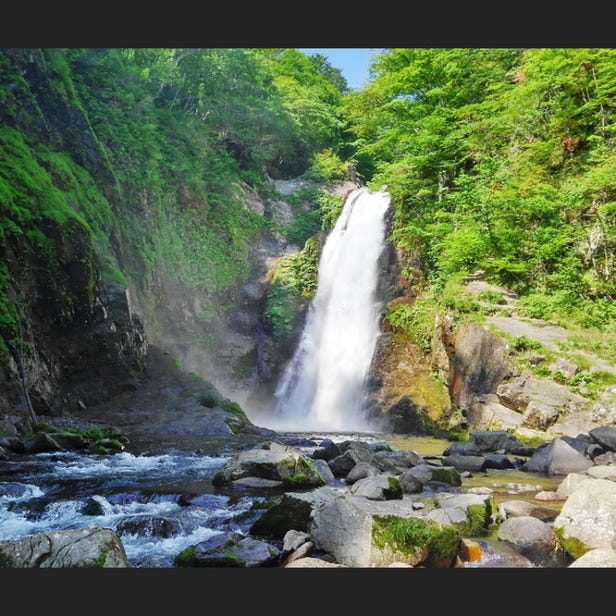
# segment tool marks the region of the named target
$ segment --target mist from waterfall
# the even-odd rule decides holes
[[[379,323],[382,304],[377,298],[378,264],[385,240],[385,214],[390,204],[390,195],[384,190],[373,192],[365,188],[359,188],[350,193],[335,225],[326,240],[319,263],[317,291],[309,307],[305,326],[297,348],[278,385],[275,395],[277,401],[271,427],[278,430],[313,431],[370,431],[374,429],[365,412],[365,382],[380,332]]]

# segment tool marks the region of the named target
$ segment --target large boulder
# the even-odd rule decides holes
[[[412,566],[449,567],[453,565],[462,534],[484,534],[493,522],[496,510],[492,496],[468,495],[452,495],[451,501],[443,498],[436,504],[418,511],[414,499],[400,498],[380,500],[352,493],[352,488],[326,486],[309,493],[287,493],[252,525],[250,534],[280,539],[292,529],[307,533],[315,548],[331,556],[335,562],[351,567],[385,567],[397,562]]]
[[[87,527],[81,529],[38,533],[18,539],[0,541],[0,567],[17,568],[89,568],[93,567],[110,568],[122,568],[131,567],[119,535],[113,529],[98,527]]]
[[[593,478],[587,481],[583,479],[566,500],[559,514],[554,521],[554,530],[558,533],[565,548],[573,557],[578,558],[586,551],[593,548],[606,548],[613,549],[616,545],[616,482],[610,480]]]
[[[174,564],[179,567],[225,567],[240,568],[273,567],[279,565],[280,550],[268,542],[248,537],[236,532],[226,533],[215,535],[200,543],[186,548],[175,557]]]
[[[547,445],[539,448],[528,461],[521,466],[521,470],[531,472],[544,473],[550,475],[566,475],[573,472],[582,472],[594,465],[592,461],[561,438],[555,438]]]
[[[221,470],[215,478],[217,484],[223,484],[230,481],[235,481],[253,477],[282,483],[290,487],[312,487],[325,485],[326,481],[317,468],[316,460],[302,452],[299,448],[288,446],[273,441],[265,443],[261,446],[242,451]]]

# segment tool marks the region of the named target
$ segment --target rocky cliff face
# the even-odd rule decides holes
[[[531,437],[574,436],[600,426],[616,426],[616,365],[589,352],[570,352],[565,343],[574,333],[539,320],[519,317],[516,312],[516,295],[474,277],[459,292],[465,301],[476,301],[487,317],[471,319],[443,309],[437,312],[428,348],[422,348],[408,336],[392,330],[384,317],[383,331],[373,363],[369,384],[370,415],[380,420],[386,430],[399,433],[428,433],[436,427],[458,430],[508,430]],[[417,290],[407,272],[416,272],[416,281],[421,282],[420,267],[409,268],[407,255],[390,252],[390,264],[383,268],[386,307],[413,303]],[[499,297],[500,304],[491,304],[484,297]]]

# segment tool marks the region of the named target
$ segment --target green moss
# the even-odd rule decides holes
[[[308,480],[308,475],[301,473],[299,473],[294,475],[282,478],[282,481],[285,486],[291,488],[305,485]]]
[[[251,423],[245,412],[237,402],[226,399],[221,405],[223,411],[231,413],[246,423]]]
[[[487,507],[483,504],[477,504],[475,505],[469,505],[466,510],[468,522],[465,528],[465,534],[471,537],[485,535],[488,531],[487,527],[489,524],[489,517],[487,511]]]
[[[313,484],[315,477],[322,477],[320,473],[317,471],[315,461],[304,456],[287,460],[282,464],[282,468],[280,472],[282,481],[287,485],[296,487],[302,485]]]
[[[260,510],[266,510],[270,508],[276,504],[276,501],[266,499],[262,501],[254,501],[251,506],[251,511]]]
[[[388,545],[393,551],[415,556],[424,548],[428,547],[431,554],[439,558],[446,558],[453,555],[461,537],[460,531],[452,526],[442,526],[434,522],[417,518],[402,518],[395,516],[374,516],[373,536],[374,544],[382,550]]]
[[[101,548],[99,554],[93,563],[94,567],[98,567],[102,568],[105,564],[107,559],[107,555],[109,551],[109,548]]]
[[[266,327],[272,335],[275,342],[280,343],[284,341],[294,329],[300,303],[300,294],[291,286],[279,280],[274,280],[267,294],[264,311],[264,323]]]
[[[561,528],[553,528],[554,533],[557,538],[559,543],[562,547],[574,560],[579,558],[589,551],[591,548],[575,537],[565,537],[564,530]]]
[[[213,408],[220,407],[224,401],[223,397],[212,384],[207,384],[209,385],[208,389],[201,394],[200,399],[200,404],[208,408]]]
[[[195,556],[195,546],[188,546],[176,555],[174,559],[174,564],[179,567],[189,567],[194,562]]]
[[[386,498],[390,500],[397,499],[402,499],[404,491],[402,486],[400,482],[397,477],[389,476],[388,479],[388,488],[383,491]]]
[[[124,445],[118,439],[103,438],[103,439],[96,440],[90,448],[98,454],[107,454],[119,452],[124,449]]]
[[[263,536],[281,540],[289,530],[294,530],[302,532],[308,532],[308,527],[310,522],[311,510],[311,506],[307,503],[299,503],[293,506],[292,512],[278,500],[276,503],[272,505],[254,522],[250,529],[251,534]]]
[[[214,475],[212,479],[212,484],[216,487],[220,487],[226,485],[228,482],[224,472],[222,471],[217,471]]]

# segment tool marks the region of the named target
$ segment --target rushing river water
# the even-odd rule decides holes
[[[206,451],[198,448],[149,450],[138,453],[123,452],[111,455],[98,455],[75,453],[45,453],[12,456],[10,460],[0,461],[0,539],[14,539],[40,532],[98,526],[115,529],[119,533],[131,565],[138,568],[174,568],[173,558],[182,550],[216,534],[233,530],[246,534],[260,512],[252,506],[278,492],[249,489],[219,489],[212,485],[212,477],[229,459],[229,453],[215,454],[211,445]],[[464,486],[490,485],[519,482],[544,485],[547,489],[555,485],[554,479],[538,477],[516,471],[501,471],[466,479]],[[290,443],[303,441],[304,452],[310,453],[324,437],[339,441],[356,438],[369,441],[384,440],[379,435],[319,433],[286,433],[282,439]],[[412,449],[428,457],[442,453],[448,442],[426,437],[398,437],[386,439],[395,449]],[[512,566],[504,550],[492,550],[486,542],[485,560],[476,566]]]

